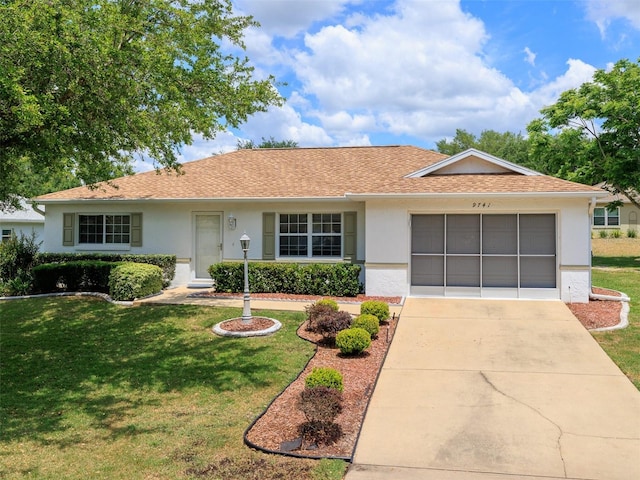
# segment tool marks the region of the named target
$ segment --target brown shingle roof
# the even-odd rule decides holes
[[[488,175],[432,175],[421,178],[404,178],[408,174],[447,158],[442,154],[412,146],[388,146],[384,147],[353,147],[274,149],[245,149],[183,164],[183,175],[147,172],[113,180],[118,189],[102,184],[96,189],[80,187],[37,197],[39,201],[106,199],[136,200],[141,199],[224,199],[259,198],[343,198],[346,193],[365,194],[478,193],[557,192],[582,192],[600,189],[545,176],[528,176],[516,174]]]

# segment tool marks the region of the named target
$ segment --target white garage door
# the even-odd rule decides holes
[[[427,215],[412,215],[411,294],[452,295],[498,297],[557,298],[556,225],[555,214],[431,214]]]

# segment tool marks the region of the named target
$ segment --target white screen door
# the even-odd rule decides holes
[[[208,268],[213,264],[220,262],[221,258],[221,239],[220,214],[195,214],[195,274],[197,279],[210,279]]]

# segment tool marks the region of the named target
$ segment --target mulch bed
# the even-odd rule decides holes
[[[618,301],[604,300],[591,300],[587,303],[580,303],[566,304],[573,313],[587,329],[601,328],[615,326],[620,322],[620,314],[622,306],[622,302]],[[612,296],[621,296],[618,292],[610,290],[594,287],[593,292],[597,294]]]
[[[263,317],[256,317],[255,315],[249,323],[244,323],[241,318],[232,319],[223,322],[219,325],[221,329],[231,332],[245,332],[266,330],[274,325],[274,321],[271,319]]]
[[[273,451],[281,451],[281,445],[299,438],[298,426],[307,420],[296,406],[297,400],[304,387],[304,380],[314,367],[330,367],[342,372],[344,385],[343,398],[343,412],[337,417],[336,422],[341,428],[343,434],[337,442],[331,445],[319,445],[310,450],[299,450],[292,453],[317,457],[338,457],[351,458],[366,408],[377,377],[397,325],[397,318],[381,325],[379,336],[361,356],[342,356],[338,348],[325,346],[320,343],[321,337],[306,330],[306,322],[298,329],[298,335],[307,340],[317,344],[316,353],[300,376],[273,402],[266,412],[253,426],[247,434],[247,440],[260,448]]]

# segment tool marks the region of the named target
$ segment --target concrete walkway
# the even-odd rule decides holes
[[[138,301],[138,303],[177,304],[183,304],[224,307],[232,307],[243,308],[243,298],[237,298],[201,297],[191,295],[212,290],[210,289],[189,288],[182,286],[164,290],[160,295],[151,297]],[[307,306],[313,303],[313,301],[281,300],[268,300],[252,298],[250,303],[252,311],[265,310],[304,311]],[[339,302],[340,309],[354,314],[360,314],[360,303]],[[391,305],[390,310],[391,314],[399,315],[402,308],[401,306]]]
[[[505,301],[408,298],[405,303],[396,333],[370,404],[346,480],[436,479],[440,480],[585,479],[620,480],[640,479],[640,393],[613,363],[561,301]]]

